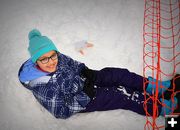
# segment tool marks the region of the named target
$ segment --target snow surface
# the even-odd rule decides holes
[[[17,77],[19,68],[22,63],[30,57],[27,50],[28,44],[28,33],[31,29],[36,28],[40,30],[42,34],[47,36],[54,41],[61,52],[71,57],[76,60],[83,62],[92,69],[100,69],[107,66],[116,67],[127,68],[132,71],[142,75],[143,71],[143,35],[142,37],[143,25],[144,0],[0,0],[0,55],[0,72],[1,76],[0,83],[0,130],[101,130],[140,130],[144,129],[146,118],[143,116],[127,110],[117,110],[101,112],[84,113],[75,115],[68,119],[64,120],[55,118],[41,106],[39,104],[34,98],[31,92],[21,85]],[[82,55],[76,51],[76,42],[84,40],[94,44],[94,48],[89,48],[84,51],[86,55]],[[156,120],[158,124],[164,125],[164,118],[160,117]]]

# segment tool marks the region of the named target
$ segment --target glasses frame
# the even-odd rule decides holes
[[[40,59],[37,60],[39,61],[43,64],[47,64],[48,63],[50,59],[54,61],[54,60],[58,59],[59,54],[60,53],[56,52],[49,57],[44,57],[46,58]],[[56,58],[54,58],[56,59],[52,58],[56,53]],[[46,59],[47,58],[47,62],[43,62],[44,59]]]

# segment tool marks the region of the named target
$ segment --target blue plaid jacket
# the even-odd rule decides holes
[[[34,63],[32,63],[31,59],[30,59],[24,63],[21,67],[19,71],[19,79],[22,84],[27,88],[32,91],[33,94],[40,104],[43,106],[51,113],[57,118],[67,118],[76,113],[81,111],[85,109],[86,105],[90,102],[90,98],[83,92],[84,80],[80,75],[81,70],[85,67],[85,65],[72,59],[69,57],[59,53],[58,60],[57,71],[53,73],[46,73],[41,71],[36,68]]]

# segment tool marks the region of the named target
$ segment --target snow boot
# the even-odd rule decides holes
[[[180,91],[180,74],[176,74],[171,80],[163,81],[158,81],[158,95],[161,95],[163,92],[164,94],[165,99],[170,99],[172,94],[173,86],[174,85],[175,87],[174,92]],[[151,78],[153,77],[148,77],[149,83],[146,89],[146,90],[149,94],[153,94],[155,93],[156,85],[156,81],[158,80]],[[160,85],[164,86],[162,87],[164,88],[160,88]]]
[[[174,96],[177,98],[178,102],[177,106],[178,105],[174,112],[175,113],[180,113],[180,92],[179,92]]]
[[[167,115],[169,115],[175,112],[175,108],[177,107],[178,101],[176,97],[174,97],[174,102],[170,99],[171,100],[162,99],[161,97],[160,101],[162,102],[162,107],[160,115],[162,116]]]
[[[171,99],[171,95],[172,96],[176,97],[177,101],[177,107],[174,112],[175,113],[180,113],[180,74],[176,74],[174,78],[171,80],[171,84],[169,88],[164,93],[164,99],[169,100]],[[173,89],[174,85],[175,87],[173,91]],[[173,94],[175,95],[172,95]]]
[[[151,95],[155,94],[156,86],[156,82],[158,82],[158,95],[160,95],[166,91],[170,86],[171,85],[171,81],[170,80],[164,81],[158,81],[155,79],[151,77],[148,77],[148,81],[149,81],[148,85],[146,89],[146,92],[150,94]],[[162,84],[163,87],[162,88],[160,87]]]
[[[171,97],[173,93],[174,92],[180,91],[180,74],[176,74],[174,78],[171,80],[171,84],[167,91],[164,92],[164,98],[167,99],[171,99]],[[174,87],[175,85],[175,88],[173,92],[173,87]],[[174,83],[174,86],[173,85]],[[180,92],[179,92],[179,93],[180,93]]]

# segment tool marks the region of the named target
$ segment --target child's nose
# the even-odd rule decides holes
[[[53,64],[54,62],[50,57],[49,60],[49,64]]]

